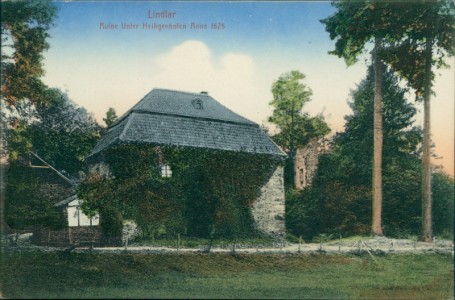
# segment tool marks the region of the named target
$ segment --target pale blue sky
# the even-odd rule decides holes
[[[272,97],[270,90],[271,84],[284,72],[299,70],[308,76],[304,81],[313,91],[313,100],[304,108],[312,114],[323,112],[333,131],[342,130],[345,115],[351,112],[346,103],[349,93],[366,74],[366,62],[360,61],[357,65],[347,68],[343,60],[326,53],[334,46],[319,20],[327,17],[335,11],[328,2],[127,2],[58,2],[58,17],[51,31],[50,48],[45,55],[46,83],[64,89],[75,102],[87,108],[100,121],[109,107],[114,107],[120,115],[133,105],[153,88],[167,88],[197,92],[205,90],[223,104],[238,113],[258,123],[264,123],[271,111],[268,103]],[[453,115],[454,81],[453,70],[445,70],[436,82],[437,97],[433,103],[433,131],[438,153],[444,156],[447,171],[453,174],[454,119]],[[143,23],[176,23],[188,25],[186,30],[147,30],[142,28]],[[173,19],[148,19],[148,10],[157,12],[166,11],[177,13]],[[100,29],[100,23],[117,24],[118,30]],[[138,29],[128,30],[121,28],[122,23],[133,23],[138,25]],[[190,29],[191,23],[206,24],[208,28],[196,30]],[[224,23],[224,30],[211,30],[211,23]]]

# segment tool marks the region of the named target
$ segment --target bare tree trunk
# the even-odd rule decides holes
[[[423,145],[423,153],[422,162],[423,166],[422,181],[422,235],[421,239],[426,242],[432,242],[432,205],[431,182],[431,164],[430,157],[431,151],[430,146],[431,142],[430,119],[430,106],[431,84],[431,74],[432,52],[432,39],[428,38],[426,42],[425,74],[424,107],[424,122]]]
[[[382,119],[382,92],[383,70],[383,65],[378,53],[381,48],[381,38],[377,37],[375,38],[374,61],[375,82],[374,91],[374,144],[373,167],[373,181],[372,183],[373,187],[372,220],[372,233],[376,236],[383,236],[382,225],[382,156],[383,142]]]
[[[6,222],[5,207],[6,176],[8,165],[7,153],[5,149],[6,147],[6,143],[5,130],[7,122],[5,118],[6,117],[4,109],[5,103],[3,97],[1,97],[0,102],[0,242],[3,238],[5,242],[5,246],[8,246],[8,226]],[[0,255],[6,254],[0,251]]]

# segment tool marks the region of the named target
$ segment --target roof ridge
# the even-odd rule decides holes
[[[115,121],[114,123],[107,127],[110,128],[114,127],[117,125],[127,117],[129,116],[136,106],[137,106],[141,103],[146,100],[147,96],[152,93],[154,89],[151,90],[151,91],[146,94],[135,104],[119,117]]]
[[[175,90],[171,89],[161,88],[153,88],[151,92],[155,90],[160,91],[174,92],[175,93],[191,95],[198,96],[198,95],[207,96],[212,98],[208,93],[204,93],[200,92],[199,93],[186,91]]]

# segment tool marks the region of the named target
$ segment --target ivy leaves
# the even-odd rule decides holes
[[[207,237],[214,232],[219,236],[234,236],[253,233],[250,207],[260,194],[260,189],[267,181],[279,161],[271,156],[218,150],[144,145],[121,145],[112,149],[104,156],[111,169],[112,178],[99,178],[94,174],[81,184],[79,190],[80,198],[86,200],[86,209],[102,211],[108,206],[117,210],[126,218],[133,218],[146,232],[155,232],[159,229],[168,234],[186,234],[192,236]],[[172,170],[172,178],[162,178],[160,164],[168,164]],[[95,177],[95,182],[91,182]]]

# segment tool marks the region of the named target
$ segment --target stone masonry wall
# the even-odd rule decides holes
[[[278,165],[270,179],[261,189],[261,196],[253,203],[252,212],[257,229],[265,233],[273,236],[278,235],[284,235],[285,231],[285,195],[283,177],[283,167]]]
[[[313,179],[317,171],[318,162],[319,156],[319,142],[315,139],[310,141],[308,145],[303,148],[297,149],[296,153],[295,162],[295,187],[300,190],[312,184]]]

